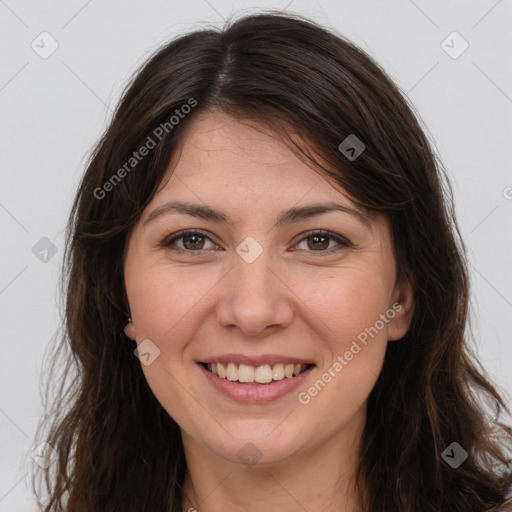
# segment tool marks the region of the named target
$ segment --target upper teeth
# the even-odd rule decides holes
[[[207,363],[207,369],[213,373],[213,374],[231,381],[237,381],[245,383],[249,383],[253,382],[265,384],[275,380],[281,380],[284,378],[290,378],[299,374],[307,368],[307,365],[301,364],[287,364],[279,363],[272,366],[267,364],[256,367],[243,364],[239,365],[231,362],[227,363]]]

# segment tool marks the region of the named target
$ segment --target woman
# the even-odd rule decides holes
[[[223,30],[199,30],[172,41],[149,58],[125,92],[110,125],[95,150],[78,191],[69,224],[65,280],[67,298],[63,349],[69,347],[66,370],[79,370],[69,392],[62,391],[45,439],[59,454],[44,476],[49,496],[44,511],[215,511],[219,510],[398,511],[506,511],[512,478],[507,467],[512,431],[488,410],[505,408],[504,401],[476,365],[465,338],[469,297],[467,261],[455,220],[449,184],[409,104],[378,65],[353,44],[300,17],[271,13],[244,17]]]

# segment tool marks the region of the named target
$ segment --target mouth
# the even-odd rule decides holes
[[[302,364],[303,363],[282,362],[271,364],[262,364],[255,366],[233,362],[202,362],[201,364],[205,370],[219,378],[235,383],[256,386],[267,386],[277,382],[296,378],[312,369],[316,365],[312,363]]]
[[[227,353],[196,360],[197,366],[204,377],[208,388],[236,402],[244,404],[267,404],[290,395],[295,389],[306,385],[307,381],[313,378],[318,365],[310,360],[282,354],[249,354]]]

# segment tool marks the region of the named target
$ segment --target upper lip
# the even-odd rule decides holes
[[[243,364],[256,367],[267,364],[271,365],[281,363],[306,364],[314,364],[312,361],[296,357],[276,354],[266,354],[255,356],[250,356],[242,354],[220,354],[203,359],[197,362],[206,363],[212,363],[223,362],[227,363],[231,362],[237,364]]]

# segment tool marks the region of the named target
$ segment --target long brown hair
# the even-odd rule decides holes
[[[156,400],[133,353],[136,345],[122,332],[130,313],[123,278],[123,256],[131,230],[160,184],[182,129],[200,112],[216,108],[238,118],[252,120],[268,127],[311,166],[343,187],[359,207],[384,213],[390,218],[399,277],[407,277],[414,286],[415,312],[406,337],[388,346],[382,371],[369,397],[358,473],[363,511],[478,512],[503,509],[512,480],[507,449],[512,440],[512,429],[499,421],[498,413],[509,410],[470,350],[468,261],[456,222],[451,186],[413,107],[377,63],[341,35],[333,33],[300,16],[273,12],[245,16],[221,29],[209,28],[188,33],[159,48],[137,72],[121,99],[110,124],[92,152],[74,202],[68,226],[62,283],[65,299],[62,332],[48,360],[54,385],[47,384],[45,414],[37,433],[56,450],[57,459],[43,474],[47,497],[39,502],[45,512],[131,512],[180,511],[186,465],[179,427]],[[469,453],[467,460],[455,470],[442,459],[442,452],[455,441]],[[366,144],[363,153],[349,161],[338,147],[349,134]],[[144,158],[133,157],[142,146],[152,147]],[[290,134],[292,130],[308,144],[300,144]]]

